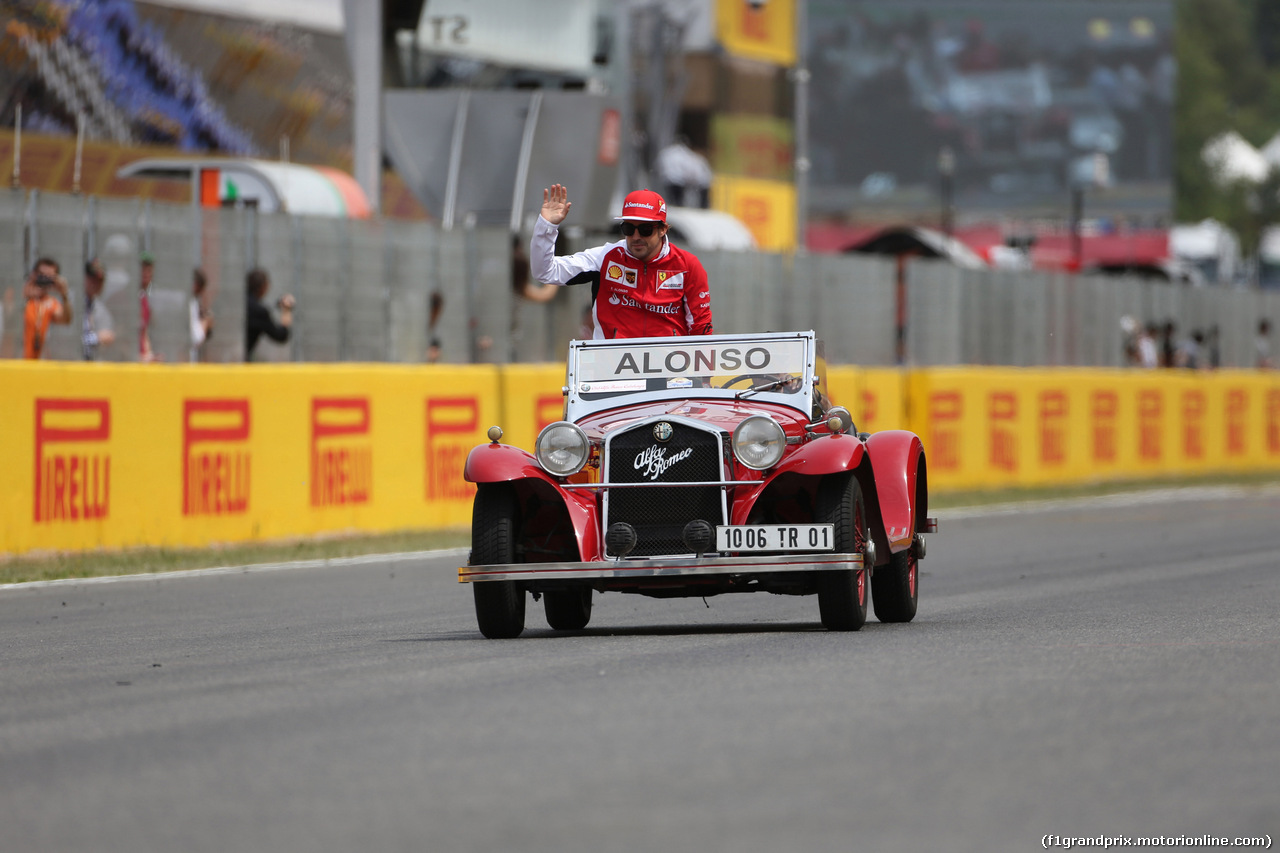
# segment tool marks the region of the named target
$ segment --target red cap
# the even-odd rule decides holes
[[[623,220],[633,220],[666,222],[666,205],[664,199],[657,193],[647,189],[632,192],[626,196],[622,209],[622,215],[616,219]]]

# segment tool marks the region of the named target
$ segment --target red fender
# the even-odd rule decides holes
[[[510,482],[516,483],[517,490],[540,488],[528,481],[534,480],[542,482],[541,494],[554,493],[564,504],[578,543],[580,557],[584,562],[602,559],[597,507],[595,493],[589,489],[565,490],[559,481],[540,467],[532,454],[513,445],[491,444],[475,446],[469,453],[464,468],[464,480],[478,484]]]
[[[864,443],[854,436],[838,434],[813,440],[789,457],[757,486],[748,487],[747,491],[741,492],[735,497],[731,524],[744,524],[759,497],[778,477],[788,474],[797,474],[810,477],[818,477],[835,473],[855,471],[862,462],[865,451]]]
[[[911,547],[917,528],[917,513],[927,512],[927,506],[917,506],[917,480],[923,475],[924,453],[921,441],[915,434],[904,430],[888,430],[872,434],[867,441],[867,453],[871,461],[881,520],[891,553],[897,553]]]
[[[507,482],[531,477],[541,479],[554,486],[559,487],[557,481],[537,464],[535,457],[525,450],[509,445],[491,443],[474,447],[468,454],[464,468],[464,478],[467,482],[484,483]]]

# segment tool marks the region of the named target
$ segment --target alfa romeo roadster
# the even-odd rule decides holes
[[[821,622],[828,630],[857,631],[867,619],[868,598],[881,622],[909,622],[918,610],[918,561],[926,554],[922,535],[937,528],[929,516],[925,452],[918,437],[904,430],[858,433],[848,410],[830,403],[821,346],[812,332],[571,342],[568,358],[563,419],[542,429],[531,452],[502,443],[499,426],[468,455],[463,476],[475,485],[471,554],[458,579],[472,585],[479,630],[487,638],[514,638],[524,631],[527,599],[543,599],[548,626],[559,631],[581,630],[589,623],[595,593],[618,592],[660,597],[703,597],[736,591],[817,596]]]

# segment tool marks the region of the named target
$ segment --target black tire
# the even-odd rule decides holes
[[[511,564],[515,562],[515,546],[518,529],[518,515],[515,495],[509,487],[498,485],[480,485],[473,507],[471,565]],[[472,583],[478,625],[481,633],[488,639],[506,639],[518,637],[525,626],[526,592],[515,581],[482,581]]]
[[[817,504],[817,523],[833,523],[835,549],[837,553],[865,553],[867,538],[866,515],[859,483],[852,474],[826,478],[819,489]],[[857,631],[865,624],[867,616],[867,573],[865,567],[855,570],[833,570],[820,572],[818,578],[818,595],[821,620],[824,627],[833,631]]]
[[[560,631],[576,631],[585,628],[590,620],[592,608],[592,590],[589,586],[574,589],[549,591],[544,594],[545,613],[548,624],[552,629]]]
[[[872,578],[872,596],[875,616],[881,623],[902,623],[909,622],[916,616],[918,599],[918,562],[914,547],[892,555],[889,565],[878,568]]]

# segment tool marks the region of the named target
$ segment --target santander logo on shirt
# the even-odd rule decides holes
[[[642,303],[613,291],[608,301],[612,305],[643,309],[655,313],[667,315],[675,315],[680,313],[681,307],[679,303],[664,305]]]

